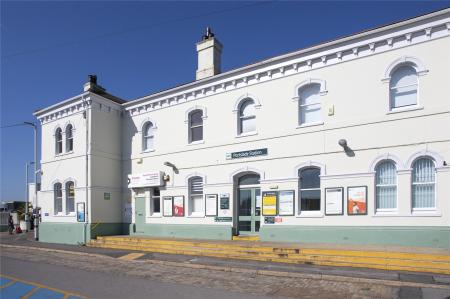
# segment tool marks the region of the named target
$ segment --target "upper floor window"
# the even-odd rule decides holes
[[[246,99],[240,104],[239,108],[238,131],[239,134],[243,134],[253,132],[257,131],[256,130],[256,122],[255,103],[252,99],[248,98],[250,99]]]
[[[376,209],[381,210],[396,209],[397,205],[397,178],[396,167],[394,162],[390,160],[386,160],[378,164],[375,169],[376,173],[375,177],[376,185]]]
[[[63,141],[62,132],[61,128],[57,128],[56,132],[55,133],[55,153],[57,154],[61,154],[63,150]]]
[[[72,181],[68,181],[70,182],[66,182],[65,190],[66,194],[66,214],[73,213],[75,212],[75,193],[74,182]]]
[[[391,76],[390,83],[390,109],[405,107],[415,105],[417,105],[417,98],[418,78],[416,70],[413,66],[407,64],[405,65],[401,65],[395,69]]]
[[[203,111],[201,110],[195,110],[189,113],[189,143],[203,140]]]
[[[300,125],[311,123],[318,123],[322,121],[322,117],[320,95],[321,85],[317,83],[313,83],[299,89],[299,121]]]
[[[142,134],[142,150],[145,151],[153,150],[154,148],[154,130],[153,123],[151,122],[146,122],[143,127]]]
[[[54,186],[54,214],[58,214],[62,213],[62,184],[60,183],[55,183]]]
[[[73,150],[73,127],[70,123],[66,128],[65,132],[66,144],[66,152],[74,151]]]
[[[420,158],[413,163],[412,172],[412,209],[433,209],[436,207],[435,202],[435,175],[436,171],[434,161],[428,157]]]
[[[299,214],[303,211],[321,211],[321,200],[320,177],[320,169],[314,167],[302,168],[304,169],[299,170],[299,197],[300,201],[299,206]]]
[[[189,187],[189,205],[190,215],[199,215],[202,213],[203,209],[203,181],[202,177],[200,177],[196,176],[189,179],[188,183]]]

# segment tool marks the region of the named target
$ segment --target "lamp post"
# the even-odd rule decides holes
[[[26,181],[26,201],[25,216],[26,228],[26,232],[28,232],[30,227],[29,218],[29,184],[28,180],[29,166],[35,163],[33,162],[30,162],[26,163],[26,177],[25,175]],[[35,188],[37,187],[35,183]]]
[[[35,190],[35,200],[36,206],[34,207],[36,212],[35,223],[34,232],[35,240],[39,240],[39,231],[38,233],[39,227],[39,211],[38,207],[37,186],[37,178],[38,174],[37,161],[37,126],[35,123],[29,122],[24,122],[24,124],[33,127],[34,131],[34,166]]]

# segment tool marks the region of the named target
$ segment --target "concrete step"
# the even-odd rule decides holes
[[[392,270],[402,270],[450,274],[450,261],[446,261],[444,257],[436,256],[436,260],[429,260],[430,256],[427,256],[428,260],[424,260],[414,254],[405,254],[398,256],[397,252],[390,256],[388,252],[381,256],[377,256],[361,255],[359,251],[354,251],[350,252],[341,250],[318,250],[308,249],[306,252],[302,250],[293,251],[292,248],[284,248],[287,252],[278,251],[278,248],[264,248],[237,246],[216,246],[212,247],[198,246],[198,242],[180,242],[169,240],[162,240],[152,239],[152,243],[146,238],[144,242],[139,238],[113,238],[100,238],[92,241],[91,246],[99,247],[162,253],[171,254],[194,255],[225,258],[245,259],[263,261],[273,261],[287,263],[329,265],[360,267],[365,267]],[[201,242],[202,245],[209,244]]]

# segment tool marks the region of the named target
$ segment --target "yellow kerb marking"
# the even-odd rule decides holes
[[[8,287],[15,283],[17,281],[12,280],[14,281],[10,281],[10,282],[5,284],[1,286],[0,285],[0,289]]]
[[[40,289],[40,287],[36,287],[34,288],[29,292],[20,298],[22,299],[26,299],[28,298],[33,294],[39,289]]]
[[[61,293],[65,295],[66,296],[71,296],[78,297],[82,299],[88,299],[88,297],[83,296],[76,293],[64,291],[64,290],[54,288],[41,284],[35,282],[31,282],[26,280],[24,280],[7,275],[1,274],[0,277],[4,277],[15,281],[12,282],[15,283],[16,281],[31,285],[32,285],[38,288],[42,288]],[[9,283],[4,285],[3,284],[2,288],[8,286],[13,283]]]
[[[125,255],[118,258],[118,259],[125,260],[134,260],[141,257],[145,255],[145,253],[131,253],[126,255]]]

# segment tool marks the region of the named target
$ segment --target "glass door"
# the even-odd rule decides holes
[[[254,235],[259,233],[260,223],[261,207],[260,192],[260,188],[239,188],[238,191],[238,231],[239,235]]]

